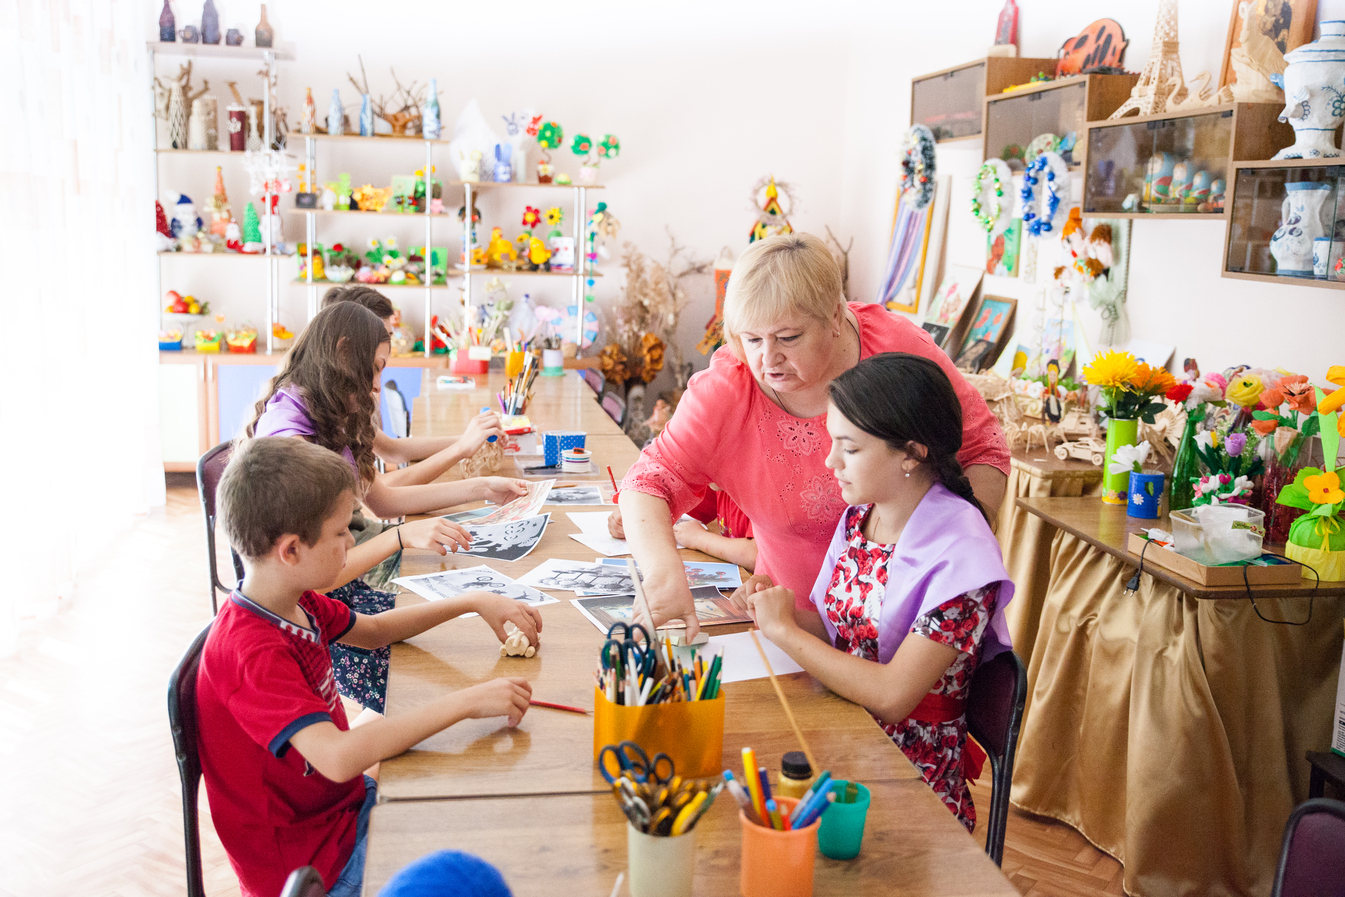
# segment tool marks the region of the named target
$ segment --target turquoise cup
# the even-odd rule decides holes
[[[848,781],[832,781],[830,790],[837,798],[822,815],[818,835],[819,848],[822,854],[832,859],[847,860],[855,858],[860,852],[870,800],[870,792],[865,785],[855,783],[858,793],[854,803],[843,802]]]

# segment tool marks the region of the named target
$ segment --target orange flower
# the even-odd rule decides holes
[[[1263,436],[1268,436],[1280,426],[1279,419],[1265,420],[1258,420],[1251,421],[1251,427],[1259,434]]]
[[[1315,410],[1315,393],[1305,375],[1287,375],[1281,379],[1276,386],[1266,390],[1260,395],[1260,401],[1267,409],[1274,409],[1287,402],[1292,410],[1309,415]]]
[[[1136,393],[1152,396],[1165,394],[1176,385],[1175,378],[1164,368],[1151,366],[1144,362],[1140,362],[1131,380],[1131,387]]]
[[[1308,476],[1304,478],[1303,485],[1308,491],[1310,500],[1315,504],[1335,504],[1345,500],[1345,491],[1342,491],[1339,477],[1334,471],[1326,471],[1319,475]]]

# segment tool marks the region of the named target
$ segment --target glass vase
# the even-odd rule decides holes
[[[1282,489],[1293,482],[1302,465],[1295,463],[1285,464],[1277,454],[1268,464],[1263,480],[1262,499],[1260,506],[1264,513],[1267,532],[1265,541],[1279,546],[1286,544],[1292,523],[1306,512],[1301,509],[1277,503],[1277,499]]]
[[[1128,469],[1116,474],[1110,473],[1110,464],[1118,448],[1125,446],[1135,446],[1138,442],[1138,420],[1124,420],[1112,419],[1108,423],[1106,449],[1103,464],[1104,477],[1102,499],[1104,503],[1122,505],[1127,504],[1130,473]]]
[[[1200,460],[1196,451],[1195,434],[1203,416],[1190,411],[1187,416],[1185,426],[1175,454],[1169,493],[1169,511],[1186,509],[1192,507],[1194,502],[1194,484],[1200,475]]]

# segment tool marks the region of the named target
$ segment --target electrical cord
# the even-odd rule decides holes
[[[1247,569],[1249,565],[1242,565],[1242,572],[1245,591],[1258,617],[1265,622],[1275,624],[1295,626],[1302,626],[1311,622],[1316,593],[1320,585],[1320,577],[1317,571],[1309,565],[1294,561],[1282,555],[1271,552],[1262,552],[1273,557],[1281,559],[1291,563],[1299,563],[1306,569],[1311,571],[1315,579],[1313,589],[1309,596],[1309,607],[1306,618],[1302,621],[1282,620],[1269,619],[1261,613],[1253,595],[1248,578]]]

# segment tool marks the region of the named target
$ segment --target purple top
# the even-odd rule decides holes
[[[1001,559],[1001,548],[981,513],[974,506],[936,482],[923,498],[903,530],[888,562],[886,587],[879,619],[879,662],[888,663],[918,617],[969,591],[985,588],[997,581],[1001,583],[993,616],[985,632],[981,660],[986,661],[1012,647],[1004,612],[1015,590]],[[846,514],[842,514],[810,596],[834,644],[836,629],[827,616],[825,599],[837,562],[847,545],[845,528]]]
[[[278,390],[268,401],[263,413],[257,421],[254,436],[258,437],[275,436],[293,436],[312,437],[316,435],[315,426],[307,410],[305,401],[296,387],[286,386]],[[359,470],[352,452],[348,446],[343,448],[341,454],[353,468],[358,482]]]

